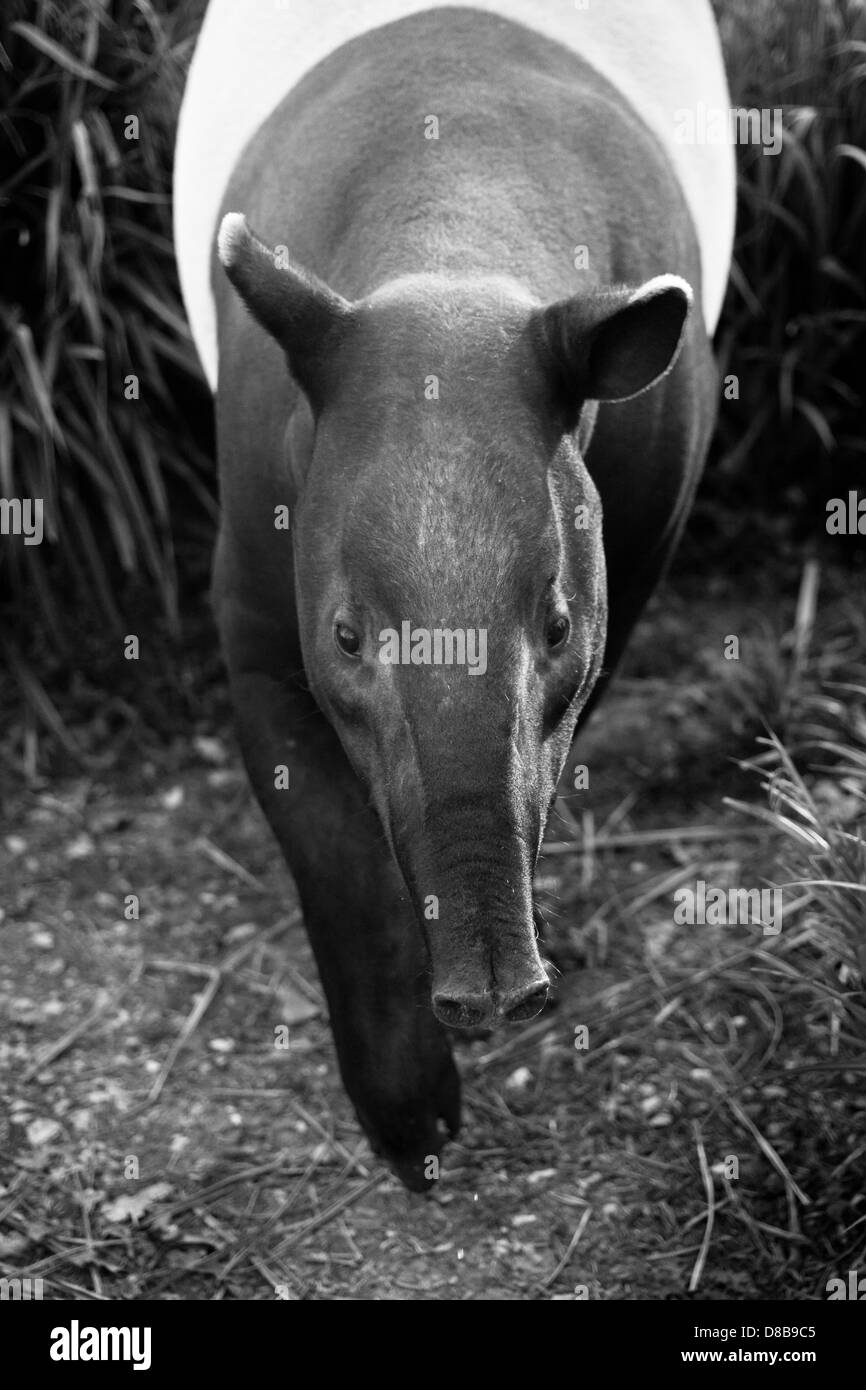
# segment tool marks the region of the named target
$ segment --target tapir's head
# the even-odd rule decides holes
[[[434,1012],[446,1023],[460,1025],[529,1017],[543,1005],[549,983],[536,944],[531,881],[548,813],[577,722],[602,667],[608,619],[600,499],[583,460],[598,401],[623,400],[647,388],[668,370],[676,356],[691,298],[687,284],[669,275],[635,288],[598,290],[549,306],[539,305],[512,280],[413,276],[394,281],[352,303],[297,266],[283,264],[231,213],[221,227],[219,253],[230,279],[257,320],[280,344],[301,395],[288,426],[287,449],[298,492],[292,523],[301,642],[308,682],[370,794],[412,898],[430,950]]]

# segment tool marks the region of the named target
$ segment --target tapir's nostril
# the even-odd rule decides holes
[[[513,991],[501,1000],[501,1012],[508,1021],[516,1022],[530,1018],[540,1012],[546,1001],[548,993],[548,985],[546,981]]]
[[[432,1000],[434,1013],[441,1022],[453,1027],[476,1027],[491,1020],[494,1012],[494,1002],[491,994],[469,994],[458,996],[451,996],[435,992]]]

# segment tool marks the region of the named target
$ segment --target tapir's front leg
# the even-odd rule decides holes
[[[459,1080],[445,1032],[432,1014],[425,945],[377,818],[332,729],[305,690],[268,674],[231,673],[242,750],[254,790],[292,869],[328,1004],[344,1084],[374,1150],[388,1161],[409,1188],[424,1190],[426,1160],[439,1153],[443,1141],[439,1120],[454,1134],[459,1125]],[[275,767],[284,763],[289,769],[289,789],[275,788]]]

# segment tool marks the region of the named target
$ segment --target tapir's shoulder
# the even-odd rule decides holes
[[[245,146],[290,90],[334,51],[365,34],[423,12],[444,36],[457,17],[481,13],[530,28],[578,57],[612,87],[655,136],[673,166],[696,230],[703,261],[704,316],[711,331],[718,317],[729,268],[735,205],[734,161],[730,146],[706,147],[677,141],[677,111],[729,105],[720,47],[709,0],[573,0],[477,0],[469,7],[431,7],[428,0],[292,0],[210,0],[191,68],[180,118],[175,165],[175,234],[181,285],[195,340],[213,385],[216,380],[216,324],[209,278],[209,254],[220,205],[233,170]],[[486,41],[480,28],[473,43]]]

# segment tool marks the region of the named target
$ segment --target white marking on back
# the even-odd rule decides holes
[[[181,287],[191,328],[208,379],[215,390],[217,377],[216,315],[209,279],[210,253],[222,196],[241,150],[281,99],[310,69],[339,46],[373,28],[432,7],[428,0],[323,0],[210,0],[190,71],[179,122],[174,175],[174,228]],[[735,215],[735,162],[731,145],[688,145],[675,141],[676,110],[730,106],[718,35],[708,0],[589,0],[587,9],[565,0],[472,0],[471,7],[515,20],[580,53],[619,90],[661,141],[675,167],[695,224],[702,255],[704,319],[711,334],[718,320],[729,271]]]

